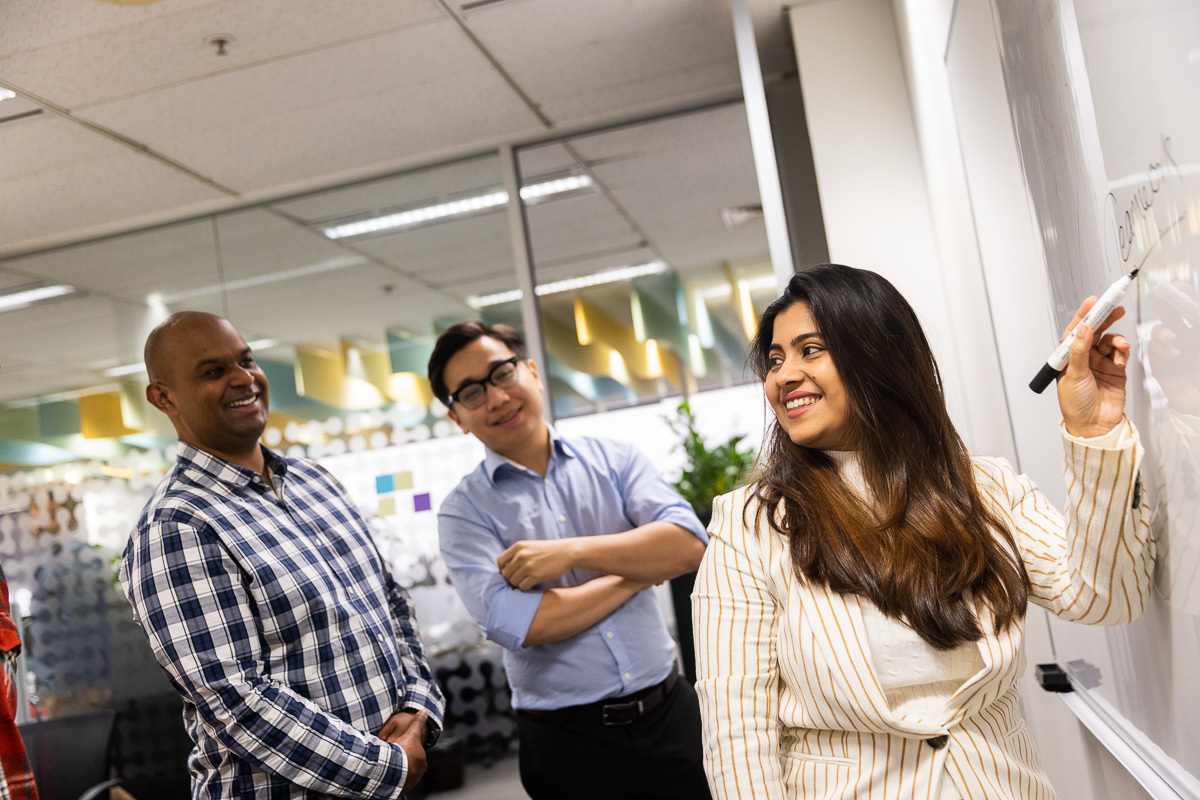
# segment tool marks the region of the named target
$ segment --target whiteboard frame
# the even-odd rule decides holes
[[[1200,783],[1177,762],[1164,752],[1102,697],[1091,692],[1065,670],[1074,691],[1061,693],[1059,697],[1066,706],[1093,735],[1155,800],[1200,800]]]

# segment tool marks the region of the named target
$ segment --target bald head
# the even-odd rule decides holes
[[[170,418],[181,440],[234,463],[260,471],[262,460],[258,440],[266,426],[269,403],[269,391],[266,377],[243,337],[229,321],[213,314],[189,311],[173,314],[151,332],[146,341],[144,355],[150,382],[146,390],[146,400]]]
[[[227,325],[232,329],[232,324],[222,317],[210,313],[195,311],[181,311],[173,314],[154,328],[148,336],[144,348],[144,362],[151,383],[166,383],[170,381],[175,365],[172,358],[172,343],[178,341],[181,336],[195,332],[199,328]]]

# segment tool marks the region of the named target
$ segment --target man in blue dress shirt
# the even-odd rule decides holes
[[[438,339],[428,365],[432,389],[464,431],[475,435],[487,448],[484,462],[452,491],[439,510],[440,545],[454,585],[485,635],[505,648],[505,663],[517,712],[522,785],[534,800],[572,798],[709,798],[703,771],[699,709],[693,688],[677,674],[674,645],[650,588],[655,584],[698,568],[708,536],[688,504],[668,485],[647,458],[625,442],[559,435],[543,418],[543,386],[519,334],[509,326],[464,322],[450,328]]]
[[[441,728],[443,700],[426,661],[407,594],[392,580],[364,521],[337,480],[317,464],[277,455],[259,443],[268,414],[268,384],[245,341],[228,321],[210,314],[179,312],[154,329],[146,343],[145,359],[150,381],[146,399],[169,417],[179,436],[177,463],[147,504],[125,550],[120,571],[122,586],[161,666],[184,699],[184,722],[196,745],[188,760],[194,798],[301,800],[330,797],[393,799],[415,786],[425,768],[425,749]]]

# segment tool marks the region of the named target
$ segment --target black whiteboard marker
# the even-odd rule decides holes
[[[1121,277],[1108,288],[1083,318],[1080,324],[1085,324],[1094,329],[1105,320],[1120,303],[1127,291],[1134,281],[1139,271],[1135,270]],[[1078,326],[1076,326],[1058,346],[1029,385],[1034,392],[1040,394],[1057,377],[1067,364],[1071,345],[1074,340]]]

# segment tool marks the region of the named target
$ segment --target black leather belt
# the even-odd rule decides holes
[[[673,671],[665,680],[655,685],[626,696],[602,700],[591,703],[550,710],[520,710],[519,713],[539,717],[577,722],[599,724],[613,726],[631,724],[660,704],[674,688],[679,678],[679,671]]]

